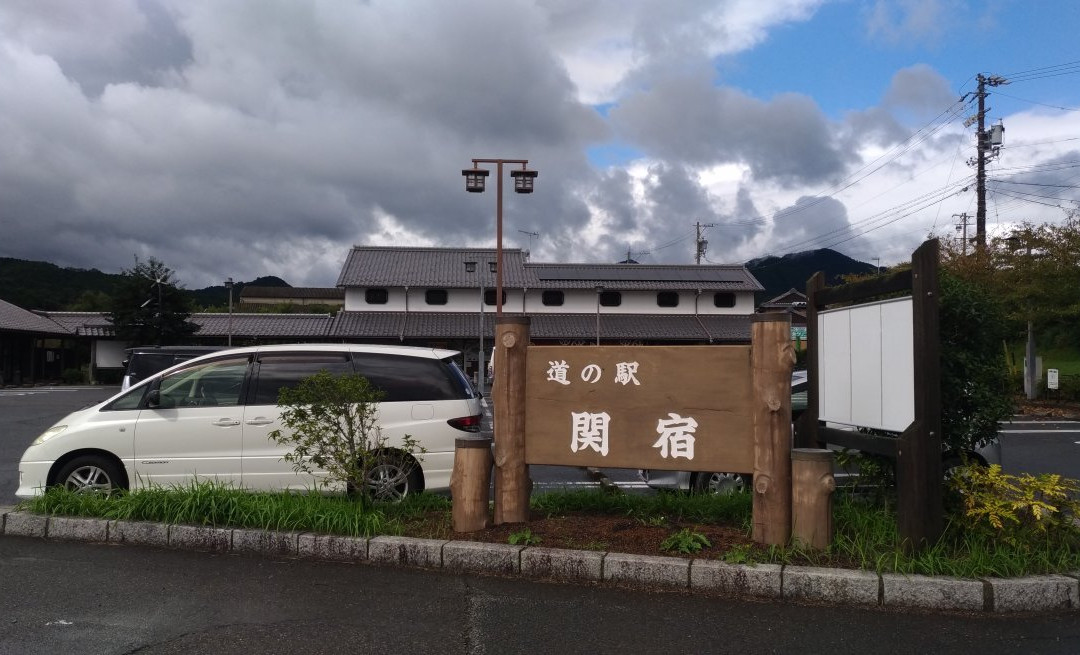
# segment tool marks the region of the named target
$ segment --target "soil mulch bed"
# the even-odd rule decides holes
[[[654,556],[670,556],[721,559],[731,550],[741,550],[753,561],[761,562],[769,560],[767,548],[755,542],[741,529],[727,526],[672,520],[660,525],[652,525],[632,517],[574,513],[550,517],[533,511],[528,524],[505,524],[470,533],[452,532],[449,513],[433,512],[423,519],[411,522],[405,528],[404,536],[472,541],[507,544],[512,536],[528,529],[535,541],[530,545],[541,547],[587,550]],[[693,555],[662,551],[661,546],[663,541],[683,528],[688,528],[705,536],[712,545]],[[858,568],[855,564],[838,557],[820,557],[812,561],[793,552],[790,563]]]
[[[1080,420],[1080,403],[1070,402],[1059,402],[1043,400],[1029,401],[1025,399],[1020,401],[1019,412],[1025,415],[1046,418],[1055,418],[1071,420]]]

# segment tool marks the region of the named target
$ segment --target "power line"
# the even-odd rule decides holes
[[[1067,107],[1049,104],[1022,98],[1009,94],[998,91],[998,95],[1016,100],[1033,104],[1070,112],[1080,111],[1080,108]]]

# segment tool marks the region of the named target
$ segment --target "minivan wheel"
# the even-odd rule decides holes
[[[95,493],[108,495],[123,488],[122,478],[115,462],[99,455],[87,455],[74,458],[66,464],[59,472],[56,479],[58,484],[71,491],[78,493]]]
[[[408,495],[418,493],[421,487],[421,473],[419,465],[410,456],[399,454],[383,454],[367,474],[367,490],[372,500],[382,502],[398,502]]]
[[[722,495],[744,493],[750,488],[749,482],[750,476],[736,473],[718,472],[702,472],[694,475],[690,488],[693,493]]]

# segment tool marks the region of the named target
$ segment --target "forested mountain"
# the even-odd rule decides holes
[[[9,258],[0,258],[0,298],[25,309],[60,310],[76,306],[79,299],[97,294],[112,295],[120,275],[104,273],[95,269],[63,268],[50,263]]]
[[[0,298],[25,309],[35,310],[106,311],[109,301],[122,277],[119,273],[104,273],[95,269],[64,268],[47,262],[23,260],[11,258],[0,258]],[[182,289],[196,310],[211,307],[225,307],[228,302],[228,292],[224,284],[196,290]],[[249,282],[238,282],[234,285],[233,296],[234,303],[238,304],[241,291],[245,285],[289,287],[288,283],[276,276],[263,276]]]
[[[839,284],[843,275],[872,273],[876,270],[874,265],[855,260],[831,249],[820,249],[779,256],[771,256],[750,260],[744,264],[766,289],[758,294],[758,302],[774,298],[793,288],[805,293],[807,280],[819,270],[825,274],[825,281],[827,285]]]
[[[121,275],[106,273],[93,269],[64,268],[50,263],[0,257],[0,298],[23,308],[48,310],[104,311]],[[806,281],[817,271],[825,272],[827,284],[838,284],[843,275],[873,273],[874,266],[851,258],[830,249],[821,249],[779,256],[771,256],[747,261],[745,265],[767,290],[758,294],[758,301],[767,300],[794,288],[805,292]],[[195,290],[184,290],[195,310],[228,305],[228,291],[223,284]],[[239,304],[240,291],[247,285],[289,287],[287,282],[277,276],[263,276],[249,282],[235,282],[233,293],[234,304]]]

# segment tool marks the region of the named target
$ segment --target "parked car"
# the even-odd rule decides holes
[[[180,363],[202,355],[220,351],[227,348],[218,346],[142,346],[125,349],[126,356],[123,362],[125,373],[123,377],[121,388],[125,390],[156,373]]]
[[[479,395],[452,359],[458,352],[414,347],[340,344],[336,345],[284,345],[238,348],[198,357],[158,373],[99,404],[70,414],[41,434],[23,454],[19,467],[18,498],[34,497],[50,485],[63,485],[75,490],[104,490],[183,484],[196,480],[214,480],[253,490],[313,489],[322,474],[295,473],[292,464],[282,459],[288,448],[268,438],[268,433],[281,426],[277,391],[323,369],[334,374],[359,372],[386,394],[378,409],[378,422],[388,447],[368,485],[378,498],[398,497],[424,490],[447,489],[454,459],[455,437],[480,430],[481,414]],[[410,435],[426,451],[415,457],[399,450],[404,436]]]
[[[751,472],[713,472],[667,471],[644,469],[639,471],[639,476],[650,488],[663,489],[687,490],[697,493],[713,493],[717,494],[738,493],[749,491],[752,478]],[[805,369],[792,372],[792,417],[794,421],[806,409],[808,377]]]

